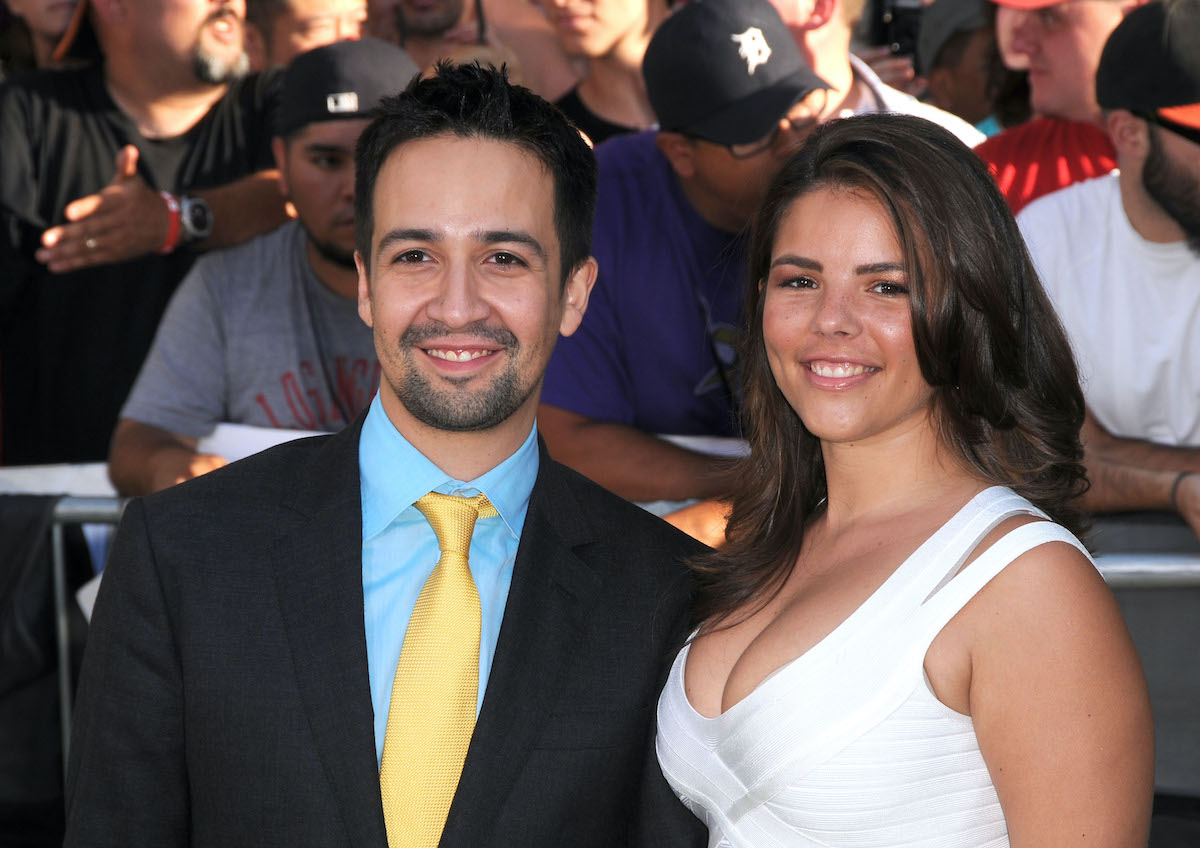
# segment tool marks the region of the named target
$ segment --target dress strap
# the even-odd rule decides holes
[[[983,538],[1002,522],[1016,515],[1033,515],[1043,518],[1049,517],[1025,498],[1004,487],[992,487],[980,493],[918,549],[913,558],[914,573],[899,582],[901,596],[893,598],[890,602],[894,609],[901,608],[915,612],[955,576]]]
[[[918,643],[922,657],[938,633],[975,595],[1016,558],[1032,549],[1051,542],[1064,542],[1078,549],[1092,562],[1090,554],[1080,541],[1066,528],[1047,520],[1032,522],[1016,528],[1004,535],[985,551],[968,567],[960,571],[961,563],[926,600],[919,613],[920,618]]]

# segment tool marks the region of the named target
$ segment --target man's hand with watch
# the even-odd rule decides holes
[[[202,241],[212,234],[213,217],[209,204],[201,198],[185,195],[178,197],[151,189],[137,172],[138,149],[128,144],[117,154],[115,175],[110,183],[98,193],[68,203],[64,213],[67,223],[45,230],[36,258],[53,272],[60,273],[86,267],[124,261],[152,253],[169,253],[180,247]]]

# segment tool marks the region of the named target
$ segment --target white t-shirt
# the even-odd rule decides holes
[[[1045,195],[1025,208],[1017,219],[1046,289],[1068,333],[1078,361],[1086,402],[1098,421],[1112,434],[1170,445],[1200,446],[1200,259],[1182,242],[1163,244],[1148,242],[1136,233],[1123,211],[1116,172]]]

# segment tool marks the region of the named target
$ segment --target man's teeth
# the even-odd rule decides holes
[[[449,361],[464,362],[491,355],[492,351],[482,350],[468,351],[460,350],[426,349],[426,353],[433,357]]]
[[[839,364],[817,363],[810,363],[810,370],[819,376],[830,378],[841,378],[860,375],[878,370],[877,368],[865,366],[860,364]]]

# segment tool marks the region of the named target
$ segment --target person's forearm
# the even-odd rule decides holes
[[[121,495],[138,496],[150,494],[224,464],[224,459],[212,455],[197,453],[194,441],[146,424],[128,419],[123,419],[118,422],[110,447],[108,472],[113,485]]]
[[[669,442],[626,425],[589,419],[559,408],[543,404],[539,409],[538,427],[553,458],[631,501],[682,500],[693,498],[718,498],[728,494],[728,484],[722,473],[726,461],[679,447]]]
[[[1186,470],[1200,473],[1200,448],[1165,445],[1145,440],[1127,438],[1111,435],[1097,422],[1089,411],[1081,432],[1081,439],[1085,448],[1086,460],[1089,464],[1094,462],[1153,471],[1181,471]]]
[[[1179,470],[1157,470],[1126,465],[1090,455],[1084,460],[1091,486],[1081,502],[1086,511],[1096,513],[1153,510],[1172,510],[1170,491]]]
[[[194,246],[200,249],[222,248],[241,244],[256,236],[272,231],[288,220],[280,188],[279,171],[272,169],[258,172],[223,186],[186,193],[206,199],[212,212],[213,222],[212,235]]]
[[[1180,472],[1187,471],[1200,473],[1200,449],[1163,445],[1148,441],[1113,436],[1099,424],[1089,410],[1080,436],[1085,450],[1085,465],[1092,486],[1083,499],[1083,508],[1096,513],[1123,511],[1154,510],[1172,510],[1178,506],[1172,503],[1171,491]]]

